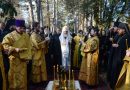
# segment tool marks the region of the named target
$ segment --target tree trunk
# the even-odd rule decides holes
[[[83,15],[83,32],[85,28],[84,29],[85,25],[85,12]]]
[[[50,28],[50,19],[49,6],[49,1],[47,0],[46,1],[47,13],[47,19],[48,23],[47,23]]]
[[[56,10],[56,2],[57,1],[53,0],[53,32],[55,32],[56,28],[56,12],[55,14]]]
[[[40,11],[41,15],[41,26],[43,27],[44,26],[44,22],[43,13],[43,6],[41,4],[41,13]]]
[[[56,27],[58,27],[58,0],[57,0],[56,5]]]
[[[99,22],[99,1],[95,1],[95,4],[93,10],[94,8],[94,15],[95,27]]]
[[[36,0],[37,10],[37,19],[39,23],[40,21],[40,15],[41,9],[40,11],[41,7],[41,0]]]
[[[31,16],[30,14],[31,18],[31,23],[35,22],[34,21],[34,16],[32,4],[32,0],[28,0],[29,2],[30,12]]]

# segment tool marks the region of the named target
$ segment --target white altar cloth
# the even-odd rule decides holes
[[[49,81],[49,82],[45,90],[53,90],[53,81]],[[80,84],[78,80],[75,81],[75,86],[76,90],[81,90]]]

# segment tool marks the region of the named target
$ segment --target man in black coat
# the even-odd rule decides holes
[[[5,25],[3,22],[0,22],[0,44],[2,42],[3,38],[5,35],[4,29]],[[3,82],[2,84],[3,81],[1,69],[0,67],[0,90],[2,90],[2,88]],[[1,50],[0,52],[1,54]]]
[[[2,22],[0,22],[0,44],[2,41],[5,35],[8,33],[5,29],[5,23]],[[8,61],[8,57],[7,54],[6,55],[4,51],[2,51],[2,54],[3,54],[3,62],[4,62],[5,73],[6,73],[6,76],[8,72],[9,69],[9,61]],[[1,77],[1,71],[0,71],[0,79],[2,80],[2,77]],[[0,84],[2,84],[1,82]],[[0,85],[1,86],[1,85]],[[1,90],[1,89],[0,90]]]
[[[129,47],[130,45],[130,40],[129,36],[130,38],[130,34],[129,30],[128,25],[124,23],[120,23],[118,27],[118,37],[116,43],[113,43],[112,45],[113,51],[110,53],[112,54],[110,59],[111,59],[112,62],[110,63],[111,65],[111,72],[109,73],[110,75],[110,86],[113,90],[115,87],[115,85],[119,76],[123,63],[123,60],[126,54],[127,47],[126,43],[127,43]]]
[[[112,67],[112,62],[113,52],[115,48],[111,45],[114,43],[117,43],[117,41],[119,37],[118,33],[116,32],[118,31],[117,28],[120,22],[115,22],[112,28],[109,29],[109,34],[107,36],[108,41],[107,39],[107,47],[108,45],[107,49],[108,47],[107,52],[108,61],[107,70],[107,79],[109,83],[110,80],[110,74]]]
[[[61,49],[60,44],[59,37],[61,33],[61,30],[59,29],[57,29],[56,32],[52,37],[50,41],[50,47],[51,53],[51,57],[53,65],[61,65],[61,61],[60,63],[61,59]]]

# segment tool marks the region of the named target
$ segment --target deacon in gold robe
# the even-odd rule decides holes
[[[91,38],[90,38],[86,41],[85,45],[82,46],[81,50],[83,50],[82,55],[84,56],[82,61],[79,75],[79,80],[85,81],[87,85],[88,84],[90,86],[94,86],[98,84],[98,62],[99,46],[99,40],[97,36],[96,37],[97,31],[98,30],[91,29],[90,35],[91,33]]]
[[[29,34],[28,36],[25,32],[25,21],[23,20],[16,20],[15,25],[16,23],[16,30],[10,33],[5,36],[2,43],[3,45],[4,50],[6,50],[8,54],[9,58],[10,66],[8,74],[9,88],[9,90],[27,90],[27,63],[30,59],[31,61],[32,55],[32,46],[30,41]]]
[[[81,62],[80,57],[80,52],[79,54],[80,46],[82,43],[80,42],[82,42],[84,38],[83,35],[83,31],[81,30],[79,30],[78,35],[74,37],[74,41],[76,45],[75,46],[74,54],[73,65],[75,67],[79,67],[81,63],[79,62]]]
[[[45,48],[46,45],[45,44],[47,40],[47,38],[43,41],[41,36],[39,34],[40,26],[38,22],[34,22],[33,26],[34,28],[34,32],[32,33],[30,39],[31,37],[31,40],[33,48],[34,56],[33,54],[32,65],[32,76],[31,76],[33,83],[39,83],[43,81],[46,81],[47,79],[46,65],[45,58],[45,50],[46,46]]]
[[[2,44],[0,42],[0,75],[1,73],[0,82],[0,90],[6,90],[6,81],[5,72],[3,60],[2,53]],[[2,80],[2,81],[1,82],[1,80]],[[2,86],[1,87],[1,85],[2,85]]]
[[[126,51],[126,55],[124,59],[124,64],[120,73],[118,80],[116,84],[116,90],[130,90],[130,48]]]

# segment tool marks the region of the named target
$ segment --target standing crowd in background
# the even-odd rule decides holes
[[[99,72],[103,72],[107,73],[107,81],[111,88],[115,90],[130,90],[130,32],[128,24],[120,22],[114,22],[110,29],[105,30],[101,30],[97,27],[91,26],[87,27],[87,31],[83,30],[77,30],[77,33],[71,31],[67,25],[63,26],[63,28],[57,28],[54,33],[51,31],[49,26],[40,27],[40,22],[34,22],[31,27],[26,27],[24,19],[14,19],[9,21],[5,24],[4,22],[0,22],[0,90],[29,90],[29,84],[31,83],[35,84],[40,83],[46,83],[48,80],[48,74],[53,73],[53,66],[58,65],[68,71],[70,65],[73,70],[79,70],[79,80],[85,82],[89,86],[98,86],[99,82]]]

